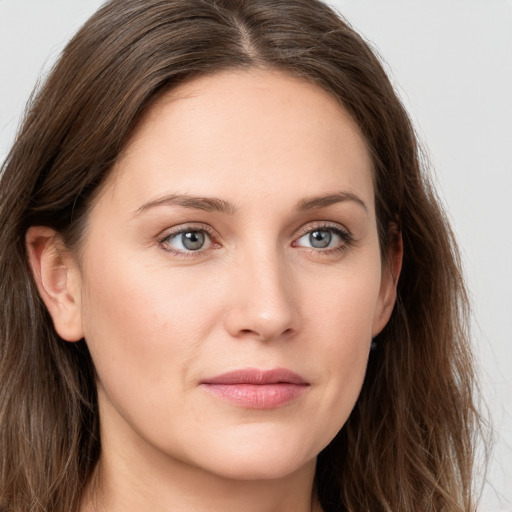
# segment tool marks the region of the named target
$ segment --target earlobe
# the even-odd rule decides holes
[[[77,341],[83,338],[83,333],[80,298],[81,294],[80,277],[77,265],[70,253],[66,249],[54,229],[44,226],[32,226],[27,231],[25,241],[30,265],[39,293],[53,320],[55,329],[61,338],[67,341]]]
[[[403,242],[401,233],[396,225],[393,225],[390,230],[390,239],[391,241],[388,256],[382,270],[381,286],[379,294],[379,300],[372,328],[372,337],[377,336],[384,328],[391,316],[396,301],[398,280],[401,271],[403,256]]]

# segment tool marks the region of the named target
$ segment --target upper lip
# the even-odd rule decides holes
[[[239,384],[247,384],[260,385],[277,384],[281,383],[288,384],[306,385],[309,384],[302,376],[290,370],[282,368],[278,368],[265,370],[250,368],[240,369],[227,372],[213,377],[207,378],[201,381],[202,384],[234,385]]]

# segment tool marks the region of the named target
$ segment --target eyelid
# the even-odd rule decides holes
[[[298,233],[292,242],[292,246],[302,248],[318,254],[331,254],[329,253],[344,251],[351,247],[354,242],[354,238],[350,231],[342,225],[331,221],[318,221],[309,223],[301,227]],[[342,239],[342,243],[339,247],[323,248],[317,248],[299,245],[298,246],[298,241],[306,235],[315,231],[330,231]]]
[[[299,238],[313,231],[318,230],[331,230],[342,234],[347,237],[353,238],[351,231],[341,224],[335,222],[329,221],[317,221],[313,222],[310,222],[300,228],[297,233],[296,238]]]
[[[211,226],[202,223],[188,222],[190,223],[181,224],[165,230],[157,237],[158,245],[162,247],[163,250],[182,257],[198,257],[202,255],[214,246],[221,246],[215,240],[218,236]],[[199,249],[195,251],[184,251],[173,248],[165,244],[166,240],[177,236],[183,233],[192,232],[204,232],[210,240],[211,246],[205,249]]]

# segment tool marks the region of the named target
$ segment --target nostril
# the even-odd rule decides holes
[[[255,329],[240,329],[239,334],[243,337],[248,336],[258,338],[262,340],[266,340],[274,337],[275,335],[276,334],[270,332],[266,332],[262,329],[259,330]]]
[[[253,336],[265,341],[275,338],[280,337],[290,337],[294,332],[294,328],[288,328],[283,331],[279,333],[270,333],[260,332],[256,330],[248,329],[241,329],[238,334],[243,337],[246,336]]]

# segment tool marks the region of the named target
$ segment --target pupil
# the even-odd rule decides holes
[[[193,250],[198,250],[203,246],[205,241],[205,237],[204,233],[193,231],[195,232],[188,232],[182,234],[182,241],[183,245],[186,249]]]
[[[316,248],[325,248],[329,246],[332,238],[332,234],[328,231],[315,231],[310,234],[310,241],[312,246]]]

